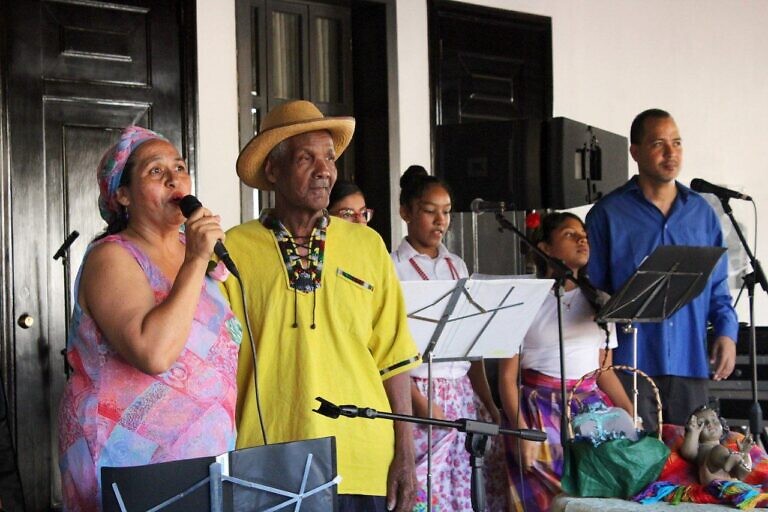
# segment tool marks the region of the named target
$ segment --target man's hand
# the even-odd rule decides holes
[[[395,510],[399,512],[410,512],[415,504],[417,483],[415,468],[415,459],[412,426],[409,422],[394,421],[393,425],[395,437],[395,450],[394,457],[390,465],[387,480],[387,510]],[[383,383],[393,413],[407,415],[412,414],[411,393],[411,382],[409,374],[405,372],[386,379]]]
[[[400,451],[396,453],[390,466],[387,481],[387,509],[399,512],[410,512],[415,505],[417,483],[415,473],[415,461],[413,451],[409,455],[404,451]]]
[[[714,342],[712,347],[710,359],[710,364],[715,365],[715,370],[712,379],[716,381],[720,381],[728,378],[735,368],[736,352],[736,345],[734,340],[727,336],[719,336]]]

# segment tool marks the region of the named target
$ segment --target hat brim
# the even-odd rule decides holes
[[[236,164],[237,174],[246,185],[262,190],[273,190],[273,185],[265,176],[264,167],[265,161],[271,150],[281,142],[291,137],[309,132],[326,130],[330,133],[333,140],[336,157],[340,157],[351,141],[355,127],[355,120],[351,117],[325,117],[312,120],[307,120],[273,127],[263,131],[252,138],[241,151]]]

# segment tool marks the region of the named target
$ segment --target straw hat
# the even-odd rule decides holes
[[[267,180],[264,171],[264,166],[267,156],[274,147],[284,140],[296,135],[319,130],[328,130],[333,140],[336,157],[340,156],[348,145],[354,132],[355,120],[351,117],[325,117],[312,102],[300,100],[282,104],[270,111],[263,120],[260,132],[250,140],[240,153],[236,164],[237,174],[246,185],[263,190],[273,190],[273,184]]]

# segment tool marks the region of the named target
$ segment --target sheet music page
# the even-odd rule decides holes
[[[448,318],[434,350],[435,360],[456,359],[501,358],[511,357],[517,354],[520,343],[554,282],[549,279],[470,279],[466,282],[453,312]],[[446,309],[452,292],[457,285],[457,281],[402,281],[411,332],[420,351],[424,353]]]
[[[428,281],[405,281],[401,282],[406,304],[406,309],[408,316],[408,324],[412,335],[421,354],[423,354],[448,304],[449,297],[456,285],[456,281],[450,280],[430,280]]]

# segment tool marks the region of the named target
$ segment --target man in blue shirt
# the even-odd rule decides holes
[[[724,246],[719,219],[703,197],[676,181],[682,165],[683,150],[678,128],[669,113],[656,108],[640,113],[631,124],[630,153],[638,167],[638,175],[600,200],[587,215],[586,221],[592,256],[588,265],[589,276],[595,286],[612,294],[618,290],[636,270],[642,261],[659,245]],[[637,367],[653,377],[661,392],[665,423],[683,424],[694,409],[708,401],[709,363],[713,364],[713,380],[726,379],[734,369],[736,353],[735,342],[738,324],[727,283],[727,259],[723,256],[714,270],[703,292],[671,317],[660,323],[637,323]],[[655,430],[655,404],[641,382],[638,412],[648,430]],[[632,336],[618,328],[619,345],[612,358],[616,364],[633,364]],[[715,336],[711,354],[707,354],[707,322],[711,323]]]

